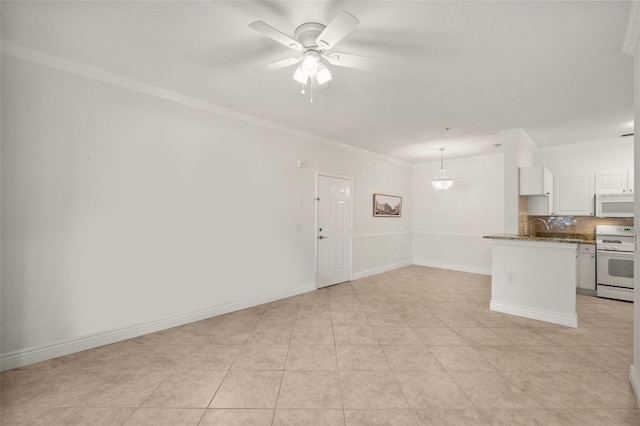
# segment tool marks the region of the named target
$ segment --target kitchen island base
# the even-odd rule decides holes
[[[526,241],[495,239],[492,243],[492,292],[490,306],[490,310],[576,328],[577,326],[576,301],[576,256],[577,244],[564,242]]]

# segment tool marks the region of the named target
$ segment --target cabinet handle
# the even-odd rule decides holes
[[[623,193],[627,191],[623,189],[622,191]]]

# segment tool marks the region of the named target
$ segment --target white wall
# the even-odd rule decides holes
[[[358,278],[371,275],[411,264],[412,252],[411,240],[412,220],[412,194],[410,189],[412,185],[412,167],[399,167],[392,162],[381,157],[372,155],[362,159],[369,164],[365,167],[360,167],[360,173],[354,177],[363,184],[355,195],[356,202],[363,206],[357,212],[355,219],[354,240],[354,278]],[[401,217],[373,217],[373,197],[374,193],[402,196],[403,205]]]
[[[2,293],[1,304],[2,369],[13,367],[313,289],[315,280],[315,171],[353,177],[354,187],[354,275],[367,275],[367,270],[411,263],[410,213],[398,219],[371,218],[373,191],[403,196],[405,212],[411,212],[411,166],[394,160],[188,106],[101,81],[4,54],[2,58]],[[296,168],[297,160],[307,161],[308,168]],[[303,232],[294,232],[295,224],[303,224]]]
[[[624,48],[625,53],[629,54],[634,56],[634,114],[635,138],[637,139],[638,128],[640,121],[640,4],[634,1],[631,7]],[[630,381],[633,388],[638,406],[640,407],[640,291],[635,291],[634,296],[634,349],[633,362],[630,373]],[[636,248],[634,260],[634,281],[636,289],[640,288],[640,251]],[[640,150],[636,149],[633,157],[634,159],[635,170],[640,170]],[[634,173],[635,180],[634,185],[637,189],[640,184],[640,173]],[[640,203],[635,202],[635,218],[640,217]],[[636,235],[638,235],[638,226],[636,223]]]
[[[439,170],[439,162],[425,163],[413,167],[413,260],[415,264],[458,270],[490,274],[491,264],[491,247],[488,240],[481,238],[485,235],[503,232],[504,220],[504,163],[503,153],[484,156],[449,160],[445,161],[446,174],[455,180],[451,188],[443,192],[437,191],[429,183]]]
[[[517,234],[519,229],[519,214],[520,210],[519,195],[519,167],[528,166],[533,164],[535,156],[535,145],[523,128],[517,128],[515,129],[505,130],[500,132],[503,138],[503,170],[504,192],[503,201],[504,205],[503,210],[504,225],[503,229],[504,233]]]
[[[630,374],[630,378],[635,394],[637,404],[640,408],[640,291],[634,291],[634,351],[633,362]],[[640,94],[640,38],[639,38],[634,57],[634,125],[636,129],[640,126]],[[640,289],[640,252],[636,246],[634,261],[634,283],[636,289]],[[636,149],[634,156],[634,164],[636,170],[640,170],[640,149]],[[636,27],[640,27],[640,6],[635,6]],[[634,173],[634,188],[640,188],[640,173]],[[640,203],[635,202],[635,218],[640,218]],[[637,224],[635,230],[637,236],[639,232]],[[637,134],[634,138],[638,138]]]
[[[556,176],[570,176],[593,175],[595,171],[634,169],[633,159],[634,155],[634,137],[629,137],[566,145],[550,148],[542,148],[538,150],[536,164],[545,166]]]

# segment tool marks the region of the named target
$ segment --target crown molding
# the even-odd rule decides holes
[[[529,147],[535,151],[539,148],[536,143],[532,140],[528,134],[522,127],[518,128],[506,129],[498,130],[498,132],[503,138],[503,143],[509,143],[513,142],[515,137],[519,137],[518,141],[526,143]]]
[[[311,141],[332,145],[350,151],[378,158],[383,158],[391,162],[405,166],[410,166],[411,164],[400,159],[336,141],[278,124],[274,122],[262,119],[233,110],[205,101],[168,90],[133,79],[105,71],[101,69],[67,60],[43,52],[28,48],[3,40],[0,46],[0,51],[4,54],[87,78],[127,89],[225,117]]]
[[[539,148],[541,152],[569,151],[583,148],[600,147],[606,147],[612,145],[618,145],[629,143],[633,145],[634,141],[634,137],[624,138],[619,138],[614,138],[591,140],[559,145],[544,146]]]
[[[636,53],[636,50],[640,41],[640,1],[632,1],[631,4],[627,26],[622,48],[622,52],[633,57]]]

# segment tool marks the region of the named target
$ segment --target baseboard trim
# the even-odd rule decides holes
[[[491,300],[490,305],[490,310],[519,316],[528,318],[547,322],[575,328],[577,328],[577,314],[573,315],[569,315],[561,314],[514,305],[502,303]]]
[[[0,355],[0,372],[55,358],[77,352],[113,343],[178,326],[270,302],[316,290],[316,283],[308,283],[300,286],[244,300],[176,316],[141,324],[94,334],[47,345],[16,351]]]
[[[638,408],[640,408],[640,371],[632,364],[630,371],[630,383],[632,387],[635,397]]]
[[[413,264],[420,266],[430,267],[457,271],[473,273],[485,275],[491,275],[491,267],[478,267],[467,265],[455,264],[440,262],[436,262],[427,260],[419,259],[414,259]]]
[[[576,293],[579,294],[591,296],[597,296],[597,294],[596,290],[593,290],[581,288],[576,288]]]
[[[352,280],[355,280],[382,273],[393,270],[412,265],[411,259],[406,261],[400,262],[380,267],[352,273]]]

